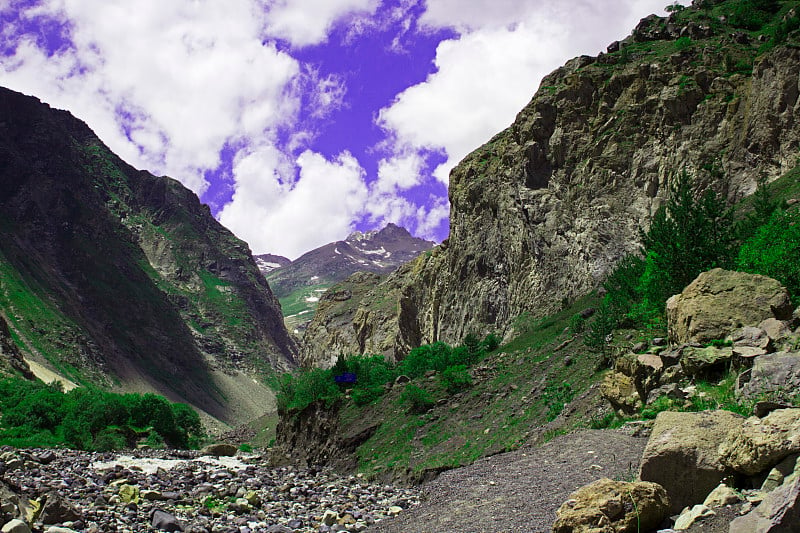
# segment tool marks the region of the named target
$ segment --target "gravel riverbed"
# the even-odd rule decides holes
[[[25,503],[30,499],[42,504],[32,527],[33,532],[64,533],[70,531],[100,533],[124,532],[181,531],[200,533],[292,533],[347,531],[361,531],[380,521],[405,512],[419,502],[419,490],[369,483],[359,476],[341,476],[325,469],[273,468],[262,455],[239,455],[235,457],[210,457],[187,451],[138,451],[125,454],[84,452],[68,450],[18,450],[3,448],[0,452],[0,494],[4,528],[14,516],[13,504],[30,512],[38,505]]]

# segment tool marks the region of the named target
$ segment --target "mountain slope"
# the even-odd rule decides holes
[[[513,124],[463,160],[450,175],[451,233],[442,245],[397,271],[365,298],[350,324],[333,327],[326,339],[316,338],[314,350],[321,355],[333,349],[357,352],[364,346],[355,341],[342,347],[340,329],[366,332],[385,354],[401,358],[411,347],[440,340],[455,344],[469,332],[483,334],[493,330],[510,334],[514,320],[525,312],[535,317],[555,312],[566,303],[596,287],[622,255],[637,249],[640,229],[663,201],[670,182],[683,169],[693,175],[698,189],[714,188],[732,202],[753,191],[761,175],[771,180],[795,166],[800,140],[798,85],[800,62],[797,31],[786,33],[797,23],[798,2],[777,2],[777,13],[760,12],[757,27],[742,19],[743,1],[701,2],[702,7],[682,9],[665,18],[651,16],[642,20],[630,37],[609,47],[611,53],[578,57],[546,77],[530,103],[519,114]],[[326,316],[314,319],[324,325]]]
[[[258,270],[246,245],[221,226],[193,193],[174,180],[135,170],[110,152],[85,124],[63,111],[57,111],[31,97],[0,88],[0,266],[3,276],[0,304],[24,354],[45,363],[75,381],[129,390],[154,390],[175,399],[184,399],[223,421],[236,422],[255,413],[235,412],[226,382],[233,376],[266,371],[271,367],[286,369],[294,364],[295,344],[283,326],[279,305]]]
[[[378,274],[388,274],[401,265],[433,247],[435,243],[414,237],[405,229],[390,223],[381,230],[363,233],[355,232],[342,241],[331,243],[308,252],[288,265],[268,270],[262,269],[273,291],[281,301],[288,327],[300,326],[310,319],[317,306],[317,302],[328,287],[344,280],[356,272],[370,272]]]

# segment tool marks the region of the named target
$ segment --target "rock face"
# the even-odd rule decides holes
[[[587,533],[595,531],[612,531],[621,533],[653,530],[669,515],[669,502],[666,491],[659,484],[644,482],[624,482],[603,478],[581,488],[570,495],[570,499],[557,510],[557,518],[552,529],[553,533]]]
[[[788,292],[779,282],[765,276],[729,271],[717,268],[701,274],[678,295],[671,297],[667,303],[667,314],[670,341],[676,344],[694,342],[701,343],[716,339],[723,339],[733,330],[747,326],[757,326],[766,319],[785,320],[791,318],[793,308]]]
[[[749,379],[736,393],[745,398],[754,398],[767,394],[775,394],[789,396],[795,394],[800,387],[800,352],[780,352],[776,353],[757,356],[749,373]]]
[[[75,369],[72,380],[106,386],[119,382],[122,389],[151,390],[192,404],[225,421],[244,421],[229,411],[221,394],[229,392],[220,380],[273,367],[285,370],[294,364],[296,346],[283,325],[279,305],[256,266],[247,246],[220,225],[193,193],[174,180],[135,170],[110,152],[84,123],[33,98],[0,88],[0,269],[4,283],[0,293],[0,307],[27,355],[42,356],[54,366]]]
[[[800,129],[797,79],[800,74],[800,49],[780,45],[759,57],[757,41],[742,45],[732,40],[736,30],[692,7],[663,18],[648,19],[635,47],[598,57],[578,57],[544,78],[533,100],[521,111],[512,125],[465,158],[450,175],[451,230],[449,238],[431,254],[386,280],[396,295],[395,303],[379,309],[365,297],[358,327],[394,341],[394,352],[403,355],[409,346],[441,340],[455,344],[468,333],[508,332],[513,320],[526,311],[537,317],[555,311],[567,300],[594,289],[623,255],[636,249],[640,229],[663,201],[671,179],[683,168],[694,176],[698,189],[712,187],[732,201],[752,192],[760,174],[773,178],[794,167]],[[753,64],[752,70],[733,72],[727,56]],[[693,36],[692,46],[680,50],[673,42],[682,34]]]
[[[664,487],[669,497],[672,513],[680,512],[684,507],[703,502],[706,497],[732,470],[721,461],[718,449],[729,433],[741,427],[744,417],[725,411],[718,411],[691,413],[665,411],[657,415],[651,436],[643,454],[639,476],[641,480],[654,482]]]

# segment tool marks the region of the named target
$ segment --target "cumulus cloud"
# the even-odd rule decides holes
[[[23,13],[23,17],[55,20],[68,26],[71,45],[54,51],[42,48],[30,34],[20,33],[14,55],[0,59],[0,70],[5,84],[20,91],[34,94],[57,107],[64,107],[86,120],[112,149],[134,165],[175,176],[199,194],[205,189],[204,171],[217,167],[221,148],[232,140],[262,135],[292,116],[297,104],[285,88],[300,72],[296,61],[270,44],[263,44],[263,17],[251,0],[200,3],[189,0],[145,0],[122,4],[103,0],[44,0],[38,7]]]
[[[380,4],[380,0],[274,0],[268,8],[267,21],[267,30],[270,35],[286,40],[296,47],[301,47],[320,43],[326,40],[331,27],[336,21],[347,15],[356,14],[373,14]]]
[[[435,177],[446,184],[450,171],[460,159],[511,123],[519,110],[529,101],[542,77],[570,58],[581,53],[596,53],[612,40],[627,33],[646,11],[661,12],[664,0],[626,0],[600,3],[581,0],[554,2],[539,0],[520,2],[513,0],[428,0],[427,9],[420,19],[422,24],[432,28],[452,28],[459,32],[459,36],[438,44],[435,61],[436,71],[423,82],[400,92],[392,104],[381,110],[377,121],[395,141],[401,151],[444,149],[448,160],[434,170]]]
[[[236,183],[233,198],[220,212],[220,221],[242,238],[248,241],[256,253],[270,252],[294,258],[307,251],[326,243],[340,239],[355,229],[354,221],[362,216],[369,192],[364,182],[364,171],[356,159],[347,151],[330,160],[320,154],[306,150],[292,163],[276,150],[266,147],[240,158],[233,167]],[[297,175],[293,175],[296,165]]]

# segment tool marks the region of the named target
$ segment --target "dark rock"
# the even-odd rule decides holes
[[[58,493],[51,492],[46,495],[46,499],[42,507],[38,520],[45,524],[60,524],[69,521],[75,521],[81,518],[81,515],[72,507],[66,503]]]
[[[152,512],[151,519],[151,524],[154,529],[170,532],[185,531],[179,520],[174,515],[158,509],[156,509]]]

